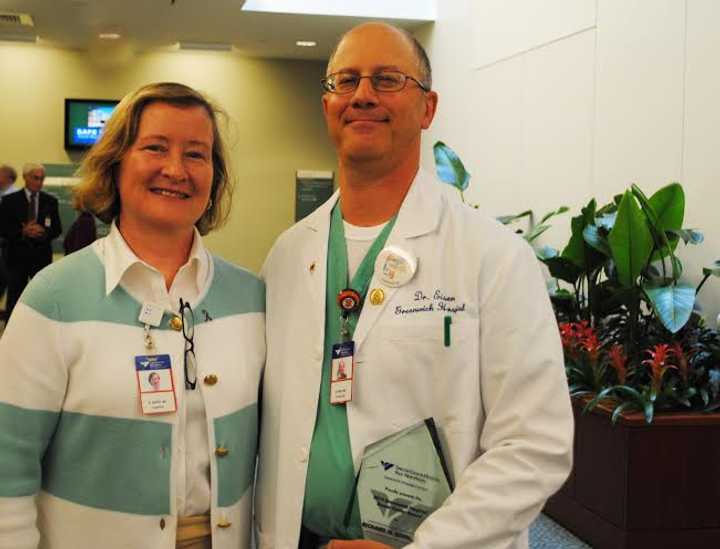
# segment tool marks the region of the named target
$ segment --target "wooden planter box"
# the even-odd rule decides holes
[[[573,405],[575,420],[574,467],[568,480],[558,493],[547,502],[544,512],[596,549],[696,549],[720,548],[720,414],[661,414],[648,426],[640,413],[625,414],[614,426],[610,421],[608,409],[595,409],[592,413],[582,414],[584,403],[575,401]]]

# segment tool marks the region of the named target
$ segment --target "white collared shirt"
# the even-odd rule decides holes
[[[106,281],[106,294],[111,293],[118,284],[140,303],[151,302],[161,306],[168,312],[179,313],[179,298],[195,306],[214,271],[210,255],[203,245],[199,232],[195,229],[193,242],[187,262],[178,271],[168,291],[162,273],[139,258],[130,248],[113,221],[108,237],[103,240]],[[179,408],[178,449],[185,458],[178,461],[185,470],[177,476],[184,480],[184,486],[176,486],[178,516],[198,515],[209,512],[211,503],[209,442],[205,406],[200,390],[187,390]]]

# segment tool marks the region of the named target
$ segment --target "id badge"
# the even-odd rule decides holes
[[[143,355],[135,356],[135,366],[141,407],[143,415],[150,415],[175,412],[177,408],[174,381],[172,373],[170,356],[166,354],[160,355]]]
[[[51,218],[49,217],[45,217],[44,222],[45,229],[46,228],[50,228],[51,226]]]
[[[330,404],[344,404],[352,400],[353,377],[354,371],[354,340],[333,345],[332,350],[330,389]]]

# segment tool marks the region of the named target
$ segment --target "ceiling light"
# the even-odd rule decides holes
[[[306,40],[298,40],[297,42],[296,40],[296,45],[300,47],[314,47],[318,46],[316,41]]]
[[[101,33],[97,36],[101,39],[106,40],[116,40],[121,38],[121,35],[117,33]]]

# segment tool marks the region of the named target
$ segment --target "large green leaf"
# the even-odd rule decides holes
[[[581,215],[571,218],[571,236],[570,240],[562,252],[561,256],[570,261],[578,267],[583,270],[587,268],[588,258],[586,252],[587,247],[583,236],[583,232],[586,226],[593,223],[596,207],[596,202],[593,198],[581,211]]]
[[[658,219],[658,229],[664,231],[665,240],[671,251],[675,250],[679,242],[679,236],[674,231],[681,230],[684,217],[685,203],[684,191],[679,183],[673,183],[660,189],[650,197],[649,201],[657,215]],[[669,252],[665,247],[654,253],[654,258],[659,258],[667,256]]]
[[[448,146],[441,141],[437,141],[433,148],[436,165],[436,172],[438,176],[442,181],[451,185],[462,191],[466,190],[469,186],[470,176],[457,154]]]
[[[582,270],[585,264],[585,247],[583,235],[583,231],[585,226],[584,220],[584,216],[581,215],[571,218],[571,237],[568,243],[562,252],[561,256],[572,263]]]
[[[658,288],[643,287],[658,317],[664,326],[672,333],[678,332],[687,322],[691,315],[695,301],[695,288],[687,285],[672,285]]]
[[[678,183],[672,183],[660,189],[648,199],[656,215],[659,228],[666,231],[677,230],[681,230],[684,217],[685,203],[684,192],[682,186]]]
[[[653,260],[658,260],[672,254],[680,240],[672,231],[681,229],[684,215],[685,201],[682,186],[678,183],[673,183],[660,189],[648,199],[637,185],[632,184],[632,192],[640,203],[642,210],[646,214],[650,230],[655,242],[656,249],[653,255]]]
[[[647,262],[653,248],[653,241],[644,216],[637,204],[632,193],[628,190],[624,195],[619,205],[616,220],[612,230],[609,234],[608,239],[619,281],[625,287],[633,287],[640,273]]]
[[[597,206],[596,201],[593,197],[585,207],[580,210],[583,216],[585,221],[585,225],[593,223],[596,213]]]

